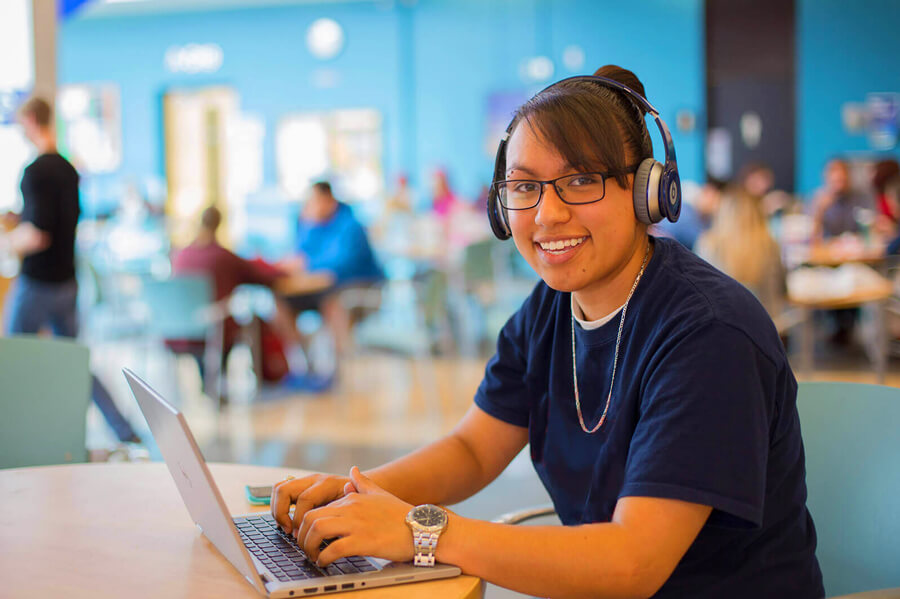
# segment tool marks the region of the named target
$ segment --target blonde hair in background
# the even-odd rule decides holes
[[[744,285],[752,288],[757,286],[767,275],[767,269],[771,268],[774,255],[778,255],[780,250],[769,229],[762,205],[760,200],[739,189],[729,188],[724,192],[719,207],[704,241],[704,253],[715,257],[714,265]]]

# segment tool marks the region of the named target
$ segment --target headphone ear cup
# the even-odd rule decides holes
[[[492,184],[488,197],[487,210],[489,221],[492,231],[497,238],[501,240],[506,240],[511,237],[511,233],[505,211],[499,202],[499,198]]]
[[[649,225],[659,222],[663,216],[660,212],[658,196],[659,186],[659,180],[663,170],[663,165],[651,157],[642,161],[635,174],[633,182],[633,200],[635,215],[639,222]]]
[[[665,169],[659,186],[662,196],[662,207],[665,211],[665,215],[668,220],[674,223],[679,219],[682,204],[680,179],[677,168],[672,167]]]

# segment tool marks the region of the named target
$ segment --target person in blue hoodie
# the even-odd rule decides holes
[[[384,279],[384,274],[375,257],[364,228],[354,215],[350,206],[336,199],[329,182],[320,181],[313,184],[309,197],[301,209],[296,229],[295,258],[287,263],[292,267],[309,272],[327,272],[331,274],[334,282],[332,287],[320,293],[285,298],[292,309],[297,313],[308,310],[319,310],[334,335],[338,353],[343,348],[349,335],[349,316],[338,301],[339,291],[350,287],[375,285]]]

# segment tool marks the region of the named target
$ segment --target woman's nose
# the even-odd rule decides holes
[[[545,227],[562,222],[566,222],[570,217],[569,206],[562,201],[559,191],[554,184],[545,184],[543,194],[535,214],[535,223]]]

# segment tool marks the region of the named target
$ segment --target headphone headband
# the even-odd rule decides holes
[[[589,81],[623,93],[640,109],[653,117],[663,141],[665,153],[665,162],[661,164],[651,157],[643,160],[634,178],[634,200],[636,217],[642,222],[651,224],[665,218],[675,223],[680,214],[681,192],[674,143],[670,131],[656,109],[643,96],[619,81],[597,75],[568,77],[543,88],[534,98],[561,84],[577,81]],[[511,236],[505,211],[500,204],[494,184],[505,176],[505,156],[506,146],[516,121],[515,117],[507,128],[500,142],[495,160],[493,179],[489,194],[487,210],[493,232],[499,239],[507,239]]]
[[[626,85],[616,80],[596,75],[582,75],[569,77],[556,82],[546,87],[533,97],[536,97],[553,88],[566,82],[583,81],[591,81],[624,93],[627,98],[652,117],[657,125],[664,143],[665,157],[665,164],[677,165],[674,143],[668,127],[661,118],[658,111],[645,97]],[[511,132],[511,128],[515,122],[515,118],[508,128],[506,138]]]

